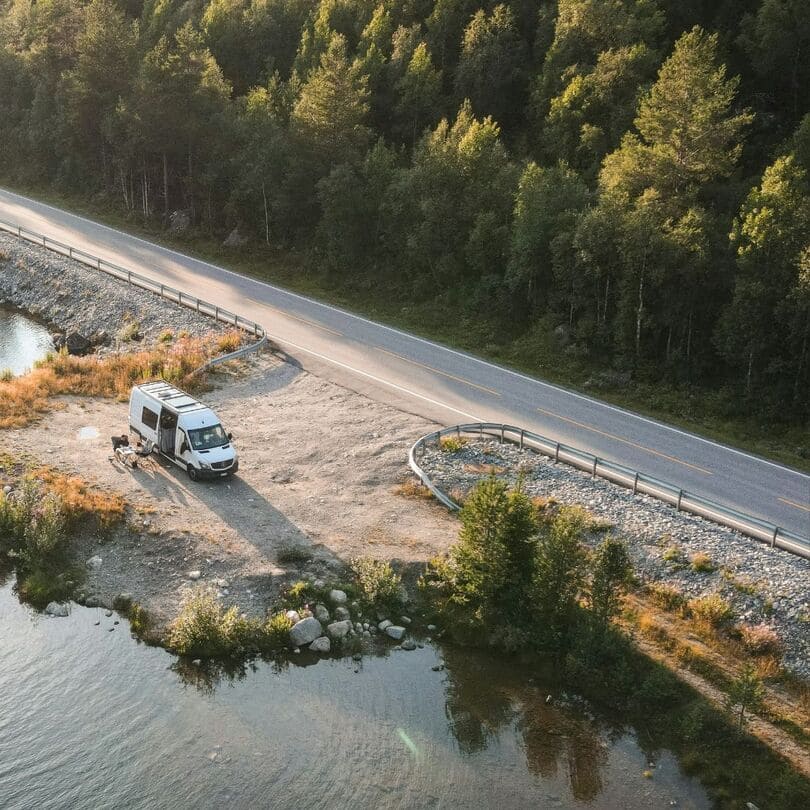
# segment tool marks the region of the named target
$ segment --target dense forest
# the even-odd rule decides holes
[[[376,288],[405,303],[446,295],[461,303],[466,314],[510,335],[556,334],[562,353],[649,381],[716,391],[728,410],[801,425],[810,418],[810,12],[807,0],[105,0],[0,0],[0,176],[11,184],[67,189],[116,206],[134,219],[168,223],[171,212],[183,209],[198,232],[223,235],[235,227],[254,242],[305,254],[309,267],[345,287]]]

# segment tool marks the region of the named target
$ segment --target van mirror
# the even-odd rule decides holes
[[[181,455],[185,453],[189,450],[189,447],[186,441],[184,440],[181,445],[180,451]]]
[[[232,432],[230,432],[227,434],[227,438],[230,440],[234,439],[233,438],[233,436]]]

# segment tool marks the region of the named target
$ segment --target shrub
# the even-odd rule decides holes
[[[681,590],[674,586],[664,583],[654,583],[647,586],[647,591],[654,604],[667,611],[673,612],[679,610],[685,603],[685,599]]]
[[[67,539],[65,517],[61,500],[55,493],[49,492],[42,499],[24,530],[24,545],[23,556],[27,565],[34,566],[47,565],[64,552]]]
[[[298,565],[306,563],[312,559],[312,553],[304,547],[295,545],[286,545],[281,547],[277,555],[277,560],[280,565]]]
[[[5,368],[0,371],[0,381],[5,382],[10,382],[14,377],[13,371],[9,368]]]
[[[264,626],[263,641],[263,645],[268,649],[276,650],[286,648],[289,644],[289,633],[294,623],[282,612],[273,615],[267,619]]]
[[[392,605],[400,602],[400,595],[401,577],[393,571],[390,563],[368,557],[361,557],[350,560],[350,566],[357,580],[362,598],[370,604]]]
[[[762,705],[764,694],[764,686],[751,665],[746,665],[737,679],[733,682],[726,698],[725,705],[727,710],[736,715],[738,724],[741,729],[746,721],[746,712],[756,711]]]
[[[242,342],[242,334],[237,330],[231,330],[217,337],[215,346],[217,354],[227,354],[238,350]]]
[[[734,613],[730,604],[718,594],[713,594],[690,600],[688,604],[689,610],[697,620],[715,629],[728,625],[734,619]]]
[[[158,337],[158,341],[162,343],[171,343],[174,339],[174,333],[170,330],[166,329],[161,332]]]
[[[445,436],[440,439],[440,448],[442,452],[449,453],[455,453],[460,451],[467,443],[467,439],[455,436]]]
[[[780,637],[772,628],[764,624],[753,625],[747,624],[742,624],[737,627],[743,647],[753,656],[781,656],[783,645]]]
[[[395,486],[393,492],[398,495],[409,498],[429,500],[433,498],[433,494],[429,488],[423,485],[421,481],[415,477],[410,477],[401,483]]]
[[[671,545],[664,550],[662,557],[665,562],[673,562],[678,563],[683,561],[683,555],[679,546],[675,545]]]
[[[300,580],[291,585],[287,592],[287,600],[293,607],[297,607],[307,602],[313,601],[318,595],[317,590],[311,582]]]
[[[225,610],[217,600],[212,589],[205,587],[199,587],[188,591],[183,600],[180,613],[169,626],[167,642],[169,647],[180,654],[208,657],[229,656],[243,652],[250,642],[253,629],[250,622],[243,616],[235,606]]]
[[[140,326],[139,321],[132,320],[125,323],[119,330],[116,336],[119,341],[124,342],[129,342],[136,341],[141,339]]]
[[[691,569],[696,572],[706,573],[714,571],[715,567],[711,559],[706,553],[698,552],[691,557]]]

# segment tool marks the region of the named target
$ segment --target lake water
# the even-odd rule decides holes
[[[614,727],[577,705],[544,698],[560,691],[513,662],[450,647],[388,652],[359,661],[295,655],[289,663],[257,662],[229,675],[183,662],[160,649],[146,647],[129,636],[126,620],[75,605],[69,618],[48,618],[19,603],[8,580],[0,589],[0,806],[5,810],[78,810],[182,808],[499,808],[663,808],[704,808],[710,805],[700,784],[682,773],[674,757],[666,751],[643,750],[633,730]],[[642,774],[654,762],[652,779]]]
[[[0,373],[7,369],[11,370],[14,375],[20,374],[31,368],[35,361],[43,358],[53,347],[50,333],[47,327],[34,321],[15,311],[0,307]]]

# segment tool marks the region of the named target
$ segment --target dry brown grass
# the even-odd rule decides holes
[[[488,475],[499,475],[505,472],[507,468],[493,464],[486,464],[472,463],[463,465],[463,470],[464,472]]]
[[[30,473],[31,477],[43,483],[47,491],[55,493],[61,500],[65,514],[69,522],[76,524],[93,519],[102,528],[107,529],[124,519],[126,504],[124,498],[118,494],[100,490],[77,477],[64,474],[50,467],[43,466],[35,469]]]
[[[172,345],[163,345],[128,354],[103,357],[73,357],[62,353],[51,356],[26,375],[7,381],[0,381],[0,429],[21,428],[39,419],[42,415],[55,407],[52,398],[61,395],[108,397],[127,397],[133,384],[150,379],[161,378],[193,391],[204,386],[204,376],[192,374],[211,356],[217,352],[217,343],[211,340],[183,339]]]
[[[216,348],[218,354],[225,354],[233,352],[239,349],[243,341],[243,336],[241,332],[237,330],[231,330],[221,335],[216,340]]]
[[[393,488],[393,493],[404,497],[425,500],[431,500],[433,496],[432,492],[415,477],[410,477]]]

